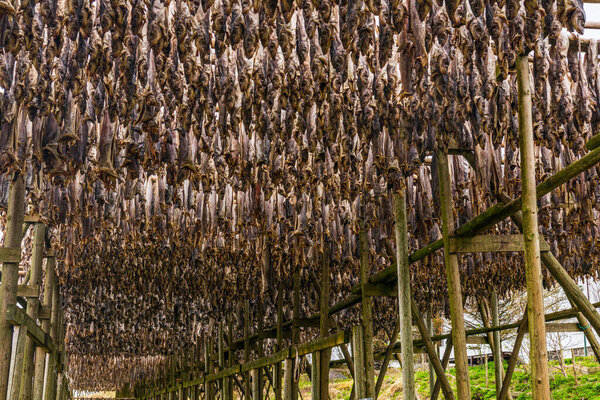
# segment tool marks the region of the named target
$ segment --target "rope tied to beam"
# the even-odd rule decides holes
[[[583,327],[579,322],[577,324],[579,328],[583,331],[587,330],[590,326],[590,323],[588,322],[587,326]]]

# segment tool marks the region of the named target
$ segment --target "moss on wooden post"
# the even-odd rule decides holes
[[[19,263],[3,263],[2,268],[2,285],[0,285],[0,400],[6,400],[9,380],[9,373],[11,358],[12,341],[13,331],[12,326],[6,321],[6,312],[8,305],[12,305],[16,304],[17,297],[18,273]],[[16,172],[16,176],[10,184],[5,237],[4,247],[19,248],[22,239],[21,232],[24,216],[24,197],[25,189],[22,175]]]
[[[530,357],[532,372],[532,392],[534,400],[549,400],[550,396],[545,322],[544,317],[543,290],[540,251],[535,173],[535,161],[530,76],[528,55],[517,55],[516,67],[517,71],[518,102],[519,130],[521,165],[522,202],[521,207],[523,222],[523,230],[525,249],[524,253],[527,289],[530,349]]]
[[[444,253],[452,326],[452,336],[454,345],[456,374],[456,379],[458,398],[466,400],[471,399],[468,369],[467,349],[464,320],[461,283],[457,255],[450,252],[450,238],[455,232],[455,225],[453,213],[453,205],[451,189],[451,178],[448,163],[448,157],[441,149],[437,154],[437,163],[439,184]]]

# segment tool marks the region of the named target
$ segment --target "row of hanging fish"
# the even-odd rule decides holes
[[[347,1],[123,0],[0,1],[0,206],[6,206],[10,177],[24,173],[30,210],[46,218],[57,254],[67,325],[67,350],[71,354],[72,378],[79,388],[116,381],[114,368],[91,374],[85,357],[130,358],[132,379],[147,376],[152,365],[141,358],[186,350],[218,321],[238,314],[234,338],[244,333],[238,316],[241,302],[250,298],[253,317],[260,311],[266,326],[275,320],[278,290],[283,290],[288,318],[292,301],[292,275],[298,270],[302,280],[301,311],[306,318],[318,310],[318,285],[324,254],[330,261],[332,304],[347,297],[359,277],[359,230],[366,227],[371,275],[391,265],[396,257],[391,193],[406,185],[411,252],[440,238],[436,153],[454,147],[473,150],[474,166],[455,156],[450,162],[457,223],[461,224],[497,202],[500,192],[513,198],[520,194],[516,73],[513,68],[517,55],[530,53],[538,180],[546,178],[585,154],[584,143],[600,129],[598,42],[579,40],[586,20],[581,0],[541,1]],[[540,228],[556,255],[575,276],[594,275],[600,194],[596,167],[540,200]],[[484,254],[460,257],[465,294],[478,296],[494,287],[502,296],[523,288],[524,278],[520,256]],[[411,266],[412,288],[422,309],[447,312],[447,291],[441,251]],[[394,320],[389,302],[377,301],[375,317],[379,333]],[[342,311],[338,327],[345,328],[359,321],[356,308]],[[495,227],[491,233],[518,233],[509,221]],[[316,332],[305,330],[307,341]]]

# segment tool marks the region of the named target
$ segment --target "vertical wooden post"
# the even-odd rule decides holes
[[[448,163],[448,157],[441,149],[437,154],[437,162],[440,193],[440,200],[445,261],[452,326],[452,335],[454,347],[456,372],[456,379],[458,398],[462,400],[467,400],[471,398],[469,381],[466,339],[463,310],[463,300],[457,254],[449,253],[450,245],[450,237],[454,234],[455,228],[451,187],[451,178]]]
[[[409,261],[406,202],[405,188],[404,187],[398,191],[393,195],[394,203],[395,225],[396,253],[399,313],[402,368],[403,388],[403,398],[406,400],[416,400],[414,373],[414,362],[412,328],[411,293],[410,280],[410,265]]]
[[[2,284],[0,287],[0,400],[6,400],[9,381],[9,372],[11,360],[12,338],[13,331],[12,326],[6,321],[6,312],[8,305],[12,305],[16,304],[17,296],[18,274],[19,263],[3,263],[2,268]],[[20,173],[16,173],[16,176],[10,184],[9,191],[9,197],[7,213],[7,220],[5,242],[5,247],[19,248],[22,238],[21,231],[24,218],[24,199],[25,191],[23,177]]]
[[[24,324],[20,326],[14,327],[13,335],[16,342],[14,345],[14,350],[12,355],[10,379],[8,391],[9,391],[8,399],[18,399],[20,390],[23,367],[23,362],[26,338],[27,338],[27,328]]]
[[[40,285],[44,252],[45,236],[45,225],[41,223],[37,223],[34,227],[34,235],[31,260],[31,268],[30,283],[33,285]],[[34,354],[35,348],[33,340],[27,336],[26,341],[24,354],[23,375],[19,400],[32,400],[33,396],[34,360]],[[38,297],[33,298],[28,298],[26,312],[34,321],[37,320],[40,302]]]
[[[42,400],[44,388],[44,379],[46,372],[46,351],[41,347],[35,347],[35,354],[34,378],[33,387],[33,400]],[[53,303],[54,287],[56,285],[55,268],[55,257],[47,257],[46,270],[44,282],[44,287],[43,308],[51,309]],[[49,334],[50,332],[50,320],[46,319],[41,321],[41,326],[44,331]]]
[[[295,389],[293,383],[293,377],[294,373],[293,372],[294,367],[293,363],[293,359],[287,358],[284,363],[284,372],[283,395],[283,400],[292,400],[293,394]]]
[[[264,320],[262,299],[259,297],[257,304],[257,328],[259,333],[263,331],[263,322]],[[258,369],[257,374],[258,379],[257,380],[257,389],[260,393],[260,397],[262,400],[263,388],[263,374],[262,369]],[[257,341],[257,354],[260,359],[264,356],[263,342],[259,334]]]
[[[244,362],[246,363],[250,361],[250,344],[249,337],[250,313],[250,309],[249,300],[246,300],[244,307]],[[247,372],[244,377],[244,389],[246,398],[250,396],[251,388],[249,378],[250,377]],[[260,330],[259,333],[260,336]]]
[[[229,349],[227,362],[227,366],[230,367],[236,364],[235,357],[235,353],[233,349],[233,319],[230,315],[230,319],[228,325],[228,347]],[[234,382],[232,377],[227,377],[227,398],[231,400],[233,399]]]
[[[58,377],[57,372],[57,350],[50,352],[48,363],[48,370],[45,389],[45,400],[55,400],[56,392],[56,386]],[[60,299],[58,285],[55,281],[53,289],[50,325],[50,334],[56,347],[58,344],[58,335],[59,315]]]
[[[374,369],[373,340],[373,324],[371,304],[372,300],[366,293],[365,287],[368,283],[369,277],[370,266],[369,249],[366,231],[363,220],[361,220],[360,235],[359,239],[360,243],[360,264],[362,307],[362,324],[364,329],[363,334],[364,345],[363,346],[364,357],[365,395],[364,397],[371,398],[375,398]]]
[[[223,324],[221,320],[218,326],[218,364],[219,370],[223,370],[225,367],[224,339]],[[226,393],[225,388],[225,384],[226,378],[222,378],[219,383],[220,383],[220,397],[222,400],[225,399]]]
[[[260,373],[259,369],[254,369],[251,371],[252,385],[252,400],[262,400],[262,386],[260,380]]]
[[[204,359],[205,369],[205,375],[211,374],[212,370],[212,363],[211,359],[212,353],[212,339],[208,334],[205,337],[205,349],[204,347],[205,353]],[[205,400],[213,399],[213,395],[212,386],[210,382],[205,382]]]
[[[321,284],[320,303],[320,337],[326,337],[329,332],[329,306],[330,284],[330,243],[328,239],[325,240],[322,258]],[[332,350],[328,349],[318,352],[319,362],[318,376],[317,377],[320,394],[320,399],[324,400],[328,400],[329,396],[329,364]]]
[[[361,399],[366,397],[365,366],[364,354],[363,350],[364,346],[363,327],[359,325],[352,328],[352,353],[354,360],[354,383],[356,398]]]
[[[320,368],[321,366],[319,353],[314,351],[311,355],[311,372],[310,376],[311,380],[311,400],[321,400],[321,393],[319,385],[320,381],[319,376],[320,378]]]
[[[292,317],[293,321],[292,328],[292,344],[295,345],[299,344],[300,340],[300,330],[297,324],[300,317],[300,301],[301,279],[300,272],[301,266],[297,263],[293,276],[293,304]],[[298,394],[299,374],[292,374],[292,400],[298,400]],[[300,363],[300,361],[293,358],[293,368],[300,368],[294,364],[297,362]]]
[[[528,302],[528,310],[530,345],[530,356],[532,371],[532,396],[534,400],[550,399],[546,337],[540,252],[536,189],[534,144],[532,114],[532,106],[528,54],[518,55],[516,63],[517,71],[519,131],[521,163],[522,205],[524,248]]]
[[[496,395],[499,396],[502,386],[503,375],[504,375],[502,355],[502,348],[499,331],[494,331],[493,334],[494,370],[495,374],[496,390]],[[490,303],[492,326],[499,326],[498,303],[498,298],[497,294],[494,290],[490,296]]]
[[[278,287],[277,300],[277,324],[276,339],[275,352],[282,350],[283,342],[283,303],[284,299],[283,292],[284,286],[281,280]],[[275,400],[282,400],[282,366],[280,362],[279,362],[274,365],[274,380]]]
[[[428,358],[429,376],[430,393],[432,392],[435,385],[435,373],[431,359]],[[430,336],[433,336],[433,321],[432,310],[430,309],[427,315],[427,329]],[[437,341],[434,345],[437,353],[439,352],[438,344]]]

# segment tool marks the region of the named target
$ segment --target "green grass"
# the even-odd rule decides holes
[[[576,383],[571,360],[565,360],[566,377],[560,368],[560,364],[556,361],[550,362],[549,367],[551,372],[550,385],[553,400],[600,400],[600,366],[593,356],[589,357],[576,357],[576,366],[590,369],[588,374],[578,371]],[[469,369],[472,396],[473,400],[496,399],[495,386],[494,366],[491,361],[488,365],[488,376],[486,388],[486,372],[484,366],[476,366]],[[531,391],[530,373],[522,366],[517,366],[512,378],[511,389],[515,400],[532,400]],[[379,399],[402,400],[402,378],[400,369],[390,368],[384,380]],[[331,400],[338,400],[349,399],[353,381],[349,378],[341,378],[330,381],[330,392]],[[416,389],[419,399],[429,399],[429,374],[427,370],[415,370]],[[302,394],[304,400],[310,399],[310,381],[306,375],[302,375],[300,379],[300,386]],[[455,370],[451,368],[448,376],[451,385],[456,394]],[[338,370],[342,375],[348,376],[347,370],[342,369]],[[440,393],[440,398],[444,398]]]

